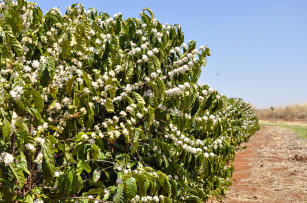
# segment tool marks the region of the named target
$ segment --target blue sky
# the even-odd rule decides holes
[[[240,97],[260,108],[279,105],[285,105],[299,103],[307,103],[307,0],[218,0],[214,1],[204,0],[192,0],[188,1],[178,0],[114,0],[110,1],[100,0],[35,0],[45,13],[51,8],[59,7],[63,13],[67,6],[80,1],[86,8],[94,7],[99,11],[107,12],[112,15],[120,11],[125,18],[132,17],[137,17],[144,7],[149,7],[154,11],[155,17],[163,23],[178,24],[182,25],[186,41],[193,40],[197,41],[198,46],[207,44],[211,49],[211,55],[208,59],[207,65],[203,70],[200,81],[208,84],[222,93],[232,97]]]

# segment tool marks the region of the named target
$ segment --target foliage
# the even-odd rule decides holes
[[[202,46],[196,49],[196,41],[190,41],[187,46],[184,42],[184,35],[179,25],[161,25],[149,8],[140,13],[141,19],[133,18],[123,19],[120,13],[111,18],[107,13],[99,13],[94,9],[84,10],[80,4],[73,4],[63,16],[58,9],[52,9],[43,16],[41,9],[33,3],[22,0],[15,2],[7,0],[0,4],[0,93],[1,128],[0,153],[0,198],[5,201],[40,202],[73,201],[77,198],[80,202],[103,201],[126,202],[152,201],[156,202],[187,201],[197,202],[205,200],[212,196],[219,196],[224,194],[227,187],[231,184],[232,164],[236,146],[245,141],[258,129],[258,122],[250,106],[239,99],[229,99],[205,85],[197,83],[202,68],[206,63],[206,56],[210,55],[209,48]]]

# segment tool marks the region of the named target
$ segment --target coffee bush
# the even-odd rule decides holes
[[[111,17],[105,13],[92,9],[86,10],[79,4],[74,4],[62,15],[57,7],[44,14],[36,4],[22,0],[14,1],[6,0],[0,3],[0,127],[0,199],[6,202],[135,202],[201,202],[213,196],[222,196],[230,184],[233,168],[232,163],[237,146],[248,139],[258,128],[258,122],[251,106],[238,99],[230,99],[205,85],[197,83],[202,70],[210,53],[209,48],[205,46],[196,47],[195,41],[184,44],[184,36],[180,25],[161,24],[150,9],[144,9],[139,18],[123,18],[120,12]]]

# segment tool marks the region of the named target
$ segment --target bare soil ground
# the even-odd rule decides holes
[[[244,202],[253,203],[258,203],[262,202],[269,203],[287,203],[292,202],[307,203],[307,139],[302,139],[292,132],[277,126],[262,126],[259,132],[252,136],[250,140],[246,145],[247,148],[241,151],[237,152],[234,164],[233,184],[226,196],[222,201],[211,200],[211,202],[238,203]]]

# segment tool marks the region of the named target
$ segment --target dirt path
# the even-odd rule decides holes
[[[222,202],[229,203],[250,202],[257,203],[264,202],[285,203],[294,202],[307,203],[307,139],[300,139],[293,133],[280,127],[270,126],[263,126],[260,131],[251,137],[250,141],[246,144],[247,148],[237,153],[234,164],[235,171],[233,177],[233,185]]]

